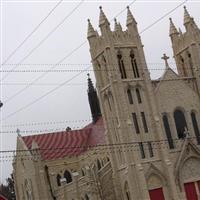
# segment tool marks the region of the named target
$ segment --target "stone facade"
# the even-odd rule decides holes
[[[151,80],[146,62],[142,44],[135,20],[129,8],[127,12],[127,30],[123,31],[120,24],[115,19],[115,27],[113,32],[110,28],[110,24],[101,7],[100,10],[99,26],[101,31],[101,35],[93,28],[91,22],[88,20],[88,38],[94,71],[97,83],[97,89],[102,115],[104,131],[96,134],[95,138],[100,135],[106,139],[105,143],[96,143],[77,156],[65,156],[58,159],[43,159],[38,151],[41,147],[36,141],[32,140],[32,146],[28,148],[25,137],[18,136],[17,149],[26,149],[32,160],[20,159],[19,152],[13,163],[17,199],[31,199],[44,200],[48,199],[105,200],[194,200],[200,199],[200,71],[200,30],[185,7],[184,22],[186,33],[178,31],[170,18],[170,35],[178,74],[171,69],[167,61],[167,55],[163,56],[166,66],[163,76],[156,80]],[[96,116],[93,112],[93,125],[97,123],[100,116],[99,109],[96,109]],[[63,175],[67,170],[70,174],[63,179]],[[97,105],[94,100],[90,105]],[[97,125],[92,131],[97,132]],[[59,181],[57,174],[61,174]],[[95,112],[94,108],[90,109]]]

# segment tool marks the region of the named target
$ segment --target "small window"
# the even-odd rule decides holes
[[[85,200],[89,200],[89,197],[86,193],[85,196]]]
[[[71,174],[67,169],[64,173],[64,178],[66,179],[66,183],[68,183],[72,182],[72,178]]]
[[[130,53],[130,55],[132,68],[134,76],[134,78],[139,78],[140,77],[138,68],[136,59],[134,54],[132,50]]]
[[[174,118],[177,132],[179,140],[181,138],[185,138],[186,136],[187,125],[186,120],[184,114],[181,110],[176,110],[174,113]]]
[[[153,152],[152,143],[150,142],[146,143],[148,144],[149,153],[150,157],[153,157],[154,156]]]
[[[198,145],[199,143],[200,145],[200,133],[197,121],[196,116],[194,112],[192,112],[191,115],[193,127],[196,137]]]
[[[121,76],[122,79],[126,79],[127,77],[124,64],[121,53],[120,52],[119,50],[117,55],[118,61],[118,63]]]
[[[61,177],[59,173],[57,176],[57,185],[60,186],[61,186]]]
[[[166,136],[167,136],[168,144],[170,149],[174,149],[174,143],[172,137],[170,128],[167,116],[165,114],[163,117],[163,122],[165,130]]]
[[[135,127],[136,133],[139,134],[140,132],[138,123],[137,118],[137,117],[136,113],[132,113],[133,122]]]
[[[131,104],[133,104],[133,99],[132,94],[130,89],[128,89],[127,92],[128,97],[130,105]]]
[[[101,168],[101,164],[98,158],[97,161],[97,167],[99,171]]]
[[[144,129],[145,133],[149,132],[148,131],[147,122],[146,123],[145,113],[143,112],[141,112],[141,115]]]
[[[81,169],[81,172],[82,176],[85,176],[85,171],[82,167]]]
[[[141,158],[144,159],[145,157],[144,147],[142,142],[139,142],[139,146],[141,155]]]
[[[139,104],[143,102],[142,101],[139,89],[137,87],[136,92],[137,99]]]

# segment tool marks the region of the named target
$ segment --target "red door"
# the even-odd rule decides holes
[[[189,183],[185,183],[184,186],[187,199],[188,200],[198,200],[197,194],[195,186],[195,183],[193,182]]]
[[[200,181],[197,182],[198,186],[199,192],[200,194]]]
[[[153,200],[165,200],[162,188],[156,188],[158,189],[149,190],[150,199]]]

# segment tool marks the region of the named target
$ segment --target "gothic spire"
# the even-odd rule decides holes
[[[115,23],[114,30],[117,31],[122,31],[122,28],[120,23],[118,23],[116,18],[114,19]]]
[[[88,92],[94,92],[95,90],[94,86],[93,85],[92,81],[90,77],[90,74],[86,74],[88,75]]]
[[[128,25],[134,23],[132,24],[137,24],[133,16],[133,15],[130,10],[129,6],[127,6],[127,19],[126,23],[127,27]]]
[[[87,36],[88,38],[94,36],[96,36],[96,33],[90,21],[90,19],[88,19],[88,29]]]
[[[110,24],[106,16],[103,11],[102,7],[100,5],[99,9],[100,7],[100,11],[99,22],[99,26],[101,26],[105,24],[105,23],[109,25],[110,25]]]
[[[100,109],[99,102],[96,90],[93,85],[92,81],[89,74],[88,75],[88,98],[90,106],[91,113],[92,115],[93,123],[95,123],[101,115],[101,111]]]
[[[184,6],[184,24],[186,24],[190,22],[191,18],[191,17],[188,11],[187,10],[186,6]]]
[[[170,36],[176,34],[178,34],[178,32],[172,20],[172,18],[169,18],[170,22]]]

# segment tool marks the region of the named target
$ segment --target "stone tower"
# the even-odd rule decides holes
[[[122,144],[126,143],[137,144],[132,146],[124,145],[118,145],[119,149],[111,153],[111,158],[113,170],[113,177],[118,200],[124,199],[124,188],[129,187],[126,193],[127,199],[149,199],[148,187],[145,178],[144,167],[140,161],[145,159],[150,161],[153,157],[157,157],[163,161],[161,164],[168,175],[168,177],[173,176],[168,165],[168,156],[161,146],[156,152],[153,149],[151,141],[159,140],[163,140],[162,128],[159,121],[159,113],[157,109],[149,72],[146,64],[143,47],[137,26],[137,23],[128,6],[127,11],[126,31],[123,31],[121,26],[115,18],[115,24],[114,31],[111,31],[110,24],[101,7],[100,8],[99,26],[101,31],[100,35],[94,29],[89,19],[88,22],[88,38],[94,71],[96,76],[97,86],[103,118],[106,130],[107,144]],[[171,187],[168,192],[176,199],[176,193],[172,190],[174,183],[172,180]],[[150,163],[146,166],[150,167]]]
[[[177,31],[177,30],[174,24],[170,18],[170,35],[172,43],[172,46],[177,67],[179,75],[186,78],[190,77],[192,81],[191,82],[192,87],[200,94],[200,87],[199,89],[200,81],[200,64],[199,66],[200,60],[200,30],[194,20],[190,15],[187,10],[185,6],[184,9],[184,25],[186,30],[183,34],[181,30]]]

